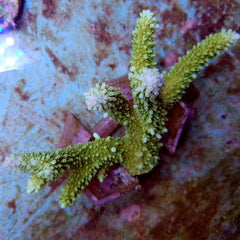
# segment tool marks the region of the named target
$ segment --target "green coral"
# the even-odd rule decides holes
[[[161,135],[167,131],[165,124],[167,111],[179,100],[191,81],[195,78],[197,73],[209,62],[209,60],[220,54],[231,45],[236,43],[239,38],[239,34],[230,30],[221,32],[210,36],[196,46],[184,57],[179,59],[178,63],[167,73],[160,74],[156,68],[155,55],[153,49],[156,44],[154,39],[155,35],[156,19],[150,10],[144,10],[137,21],[137,25],[133,33],[133,48],[129,79],[131,83],[134,105],[130,105],[124,95],[120,93],[120,89],[103,84],[90,89],[85,95],[88,109],[103,112],[105,116],[110,116],[117,122],[125,126],[127,130],[125,136],[119,140],[111,137],[101,138],[95,133],[94,135],[95,139],[94,141],[48,152],[27,153],[21,154],[21,159],[18,166],[23,170],[31,172],[32,176],[28,183],[28,191],[37,191],[44,187],[46,184],[59,178],[66,172],[70,173],[69,179],[63,189],[60,198],[60,203],[62,207],[70,206],[78,195],[91,180],[94,176],[98,175],[102,179],[102,173],[101,168],[107,170],[111,166],[116,163],[123,165],[132,175],[137,175],[149,172],[158,163],[158,153],[161,146]]]
[[[163,88],[162,96],[165,107],[170,107],[176,102],[180,99],[185,90],[189,85],[192,79],[196,78],[197,74],[203,67],[207,65],[210,60],[220,54],[225,50],[227,50],[229,46],[235,43],[239,38],[239,34],[231,30],[226,31],[224,28],[221,32],[214,34],[210,34],[206,39],[194,46],[192,50],[187,52],[186,56],[179,58],[177,65],[173,66],[170,72],[164,74],[165,80],[166,78],[166,83]]]
[[[156,23],[157,19],[151,11],[147,10],[140,12],[140,17],[137,21],[137,25],[132,33],[133,34],[133,38],[132,42],[133,46],[132,55],[132,60],[130,61],[131,65],[130,71],[135,72],[139,72],[139,70],[146,67],[150,68],[154,68],[156,65],[156,61],[154,60],[155,54],[153,49],[156,44],[155,37],[156,37],[155,33]]]

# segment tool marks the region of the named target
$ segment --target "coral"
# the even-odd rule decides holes
[[[166,83],[163,88],[162,96],[163,100],[165,106],[171,106],[180,99],[185,90],[189,85],[192,80],[197,77],[197,73],[205,66],[208,64],[209,60],[215,57],[221,53],[225,50],[232,44],[236,43],[239,38],[239,34],[231,30],[227,31],[224,28],[220,33],[214,34],[210,34],[206,39],[194,46],[192,50],[187,52],[186,56],[178,59],[178,63],[172,67],[171,72],[163,74],[166,80]]]
[[[153,49],[155,45],[155,40],[156,19],[150,10],[144,10],[137,21],[137,25],[133,33],[133,49],[129,77],[134,103],[132,106],[119,89],[108,85],[104,83],[95,87],[90,89],[85,95],[87,105],[89,110],[96,110],[104,113],[104,116],[111,116],[116,122],[121,124],[127,129],[124,137],[120,139],[111,137],[101,138],[98,134],[94,133],[94,141],[47,152],[25,153],[19,154],[20,160],[18,164],[21,170],[31,172],[32,176],[28,183],[28,192],[38,191],[48,183],[57,179],[67,172],[70,173],[69,179],[63,189],[60,198],[60,206],[65,207],[71,205],[78,195],[85,187],[90,182],[93,177],[98,175],[102,178],[101,169],[107,170],[115,163],[120,164],[128,170],[131,175],[138,175],[149,172],[158,162],[158,156],[159,150],[162,145],[161,141],[162,135],[167,131],[165,124],[167,120],[166,115],[170,108],[179,100],[191,81],[195,78],[197,73],[209,62],[209,60],[220,54],[232,44],[236,44],[240,36],[239,34],[231,30],[218,33],[210,36],[196,46],[184,57],[179,59],[178,63],[168,72],[159,73],[154,59],[155,55]]]
[[[22,1],[16,0],[9,0],[5,1],[1,0],[0,3],[0,33],[10,26],[14,28],[16,27],[15,21],[20,12],[20,10],[22,6]]]

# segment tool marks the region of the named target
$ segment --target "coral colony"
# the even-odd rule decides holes
[[[18,17],[22,7],[22,0],[0,0],[0,34],[9,28],[15,28],[16,26],[15,21],[17,17]]]
[[[9,30],[16,27],[16,25],[14,21],[19,17],[22,5],[22,1],[18,0],[0,0],[0,72],[3,72],[14,69],[18,69],[21,64],[19,60],[25,60],[24,56],[24,52],[20,49],[19,48],[12,37],[4,37],[4,34]]]
[[[120,139],[110,137],[102,138],[96,133],[93,134],[95,141],[46,152],[32,152],[19,154],[20,160],[18,164],[21,170],[33,173],[27,187],[28,192],[40,191],[46,184],[57,179],[67,172],[70,173],[67,183],[62,189],[62,194],[60,197],[60,203],[61,207],[66,207],[71,205],[75,200],[77,196],[89,183],[94,176],[98,176],[101,181],[104,177],[101,173],[101,169],[107,170],[114,164],[120,164],[129,171],[131,175],[138,175],[149,172],[157,165],[159,157],[158,153],[162,145],[161,140],[163,134],[167,132],[165,125],[167,120],[166,115],[173,105],[180,100],[185,90],[201,69],[208,64],[209,60],[220,54],[238,41],[240,37],[240,34],[230,30],[223,30],[218,33],[209,35],[206,39],[199,43],[183,57],[179,58],[178,63],[168,72],[159,73],[156,67],[155,55],[153,49],[156,44],[155,39],[156,18],[150,10],[145,10],[140,13],[140,17],[137,21],[137,25],[133,33],[133,43],[132,57],[129,77],[134,102],[132,106],[119,89],[105,84],[97,84],[95,88],[91,88],[85,95],[88,109],[101,112],[106,116],[112,117],[118,123],[122,125],[127,129],[124,137]]]

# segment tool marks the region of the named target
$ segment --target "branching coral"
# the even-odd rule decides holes
[[[112,137],[101,138],[96,134],[94,134],[95,140],[84,144],[80,144],[48,152],[26,153],[20,154],[21,158],[19,166],[22,170],[31,172],[32,176],[28,183],[28,192],[37,191],[46,185],[46,184],[59,178],[66,172],[70,173],[69,179],[63,189],[60,198],[60,203],[62,207],[70,206],[78,195],[95,175],[98,175],[100,169],[107,169],[115,163],[121,164],[133,175],[138,175],[149,172],[157,163],[159,150],[162,145],[161,140],[162,134],[167,131],[165,126],[167,113],[172,106],[179,100],[191,81],[195,78],[197,73],[209,62],[209,60],[220,54],[231,45],[236,43],[240,36],[239,34],[231,30],[227,31],[224,30],[217,34],[211,35],[188,52],[186,56],[179,59],[178,63],[168,72],[159,73],[154,59],[155,55],[153,49],[155,45],[155,37],[156,19],[150,10],[144,10],[137,21],[137,25],[133,33],[133,44],[132,57],[129,78],[132,90],[134,105],[130,104],[118,88],[112,87],[104,83],[95,87],[90,89],[85,95],[87,105],[90,110],[96,110],[104,113],[104,116],[110,116],[118,123],[124,125],[127,130],[124,137],[120,139],[116,139]]]

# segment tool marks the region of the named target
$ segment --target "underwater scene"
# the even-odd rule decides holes
[[[141,0],[137,1],[123,0],[112,1],[108,0],[0,0],[0,240],[208,240],[240,240],[240,0]]]

